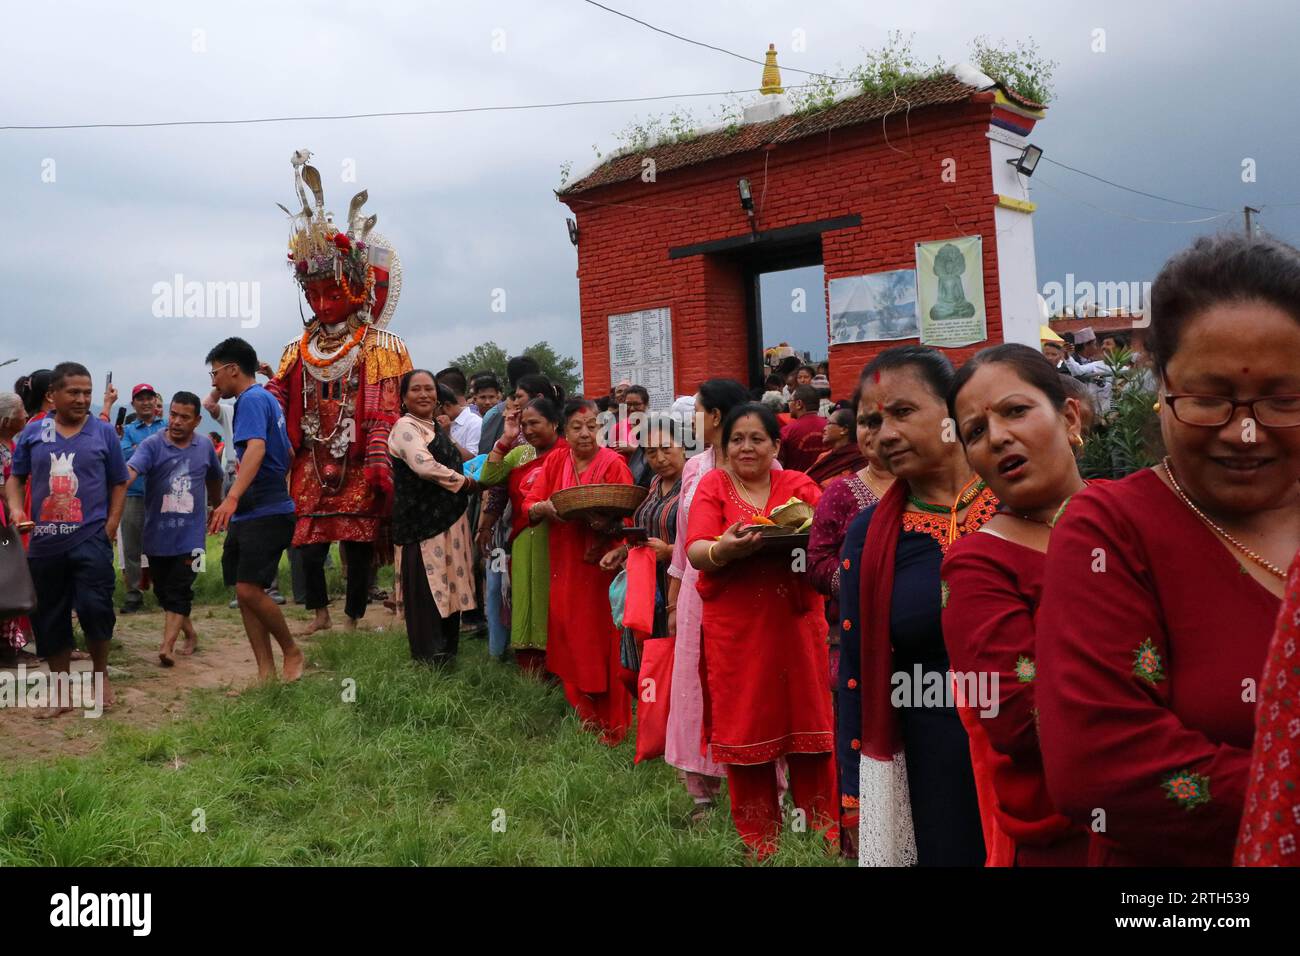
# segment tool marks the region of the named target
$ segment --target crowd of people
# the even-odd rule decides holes
[[[207,353],[212,392],[177,391],[165,407],[149,384],[132,388],[133,418],[114,423],[111,383],[95,416],[88,368],[69,361],[25,377],[0,402],[5,521],[23,531],[37,608],[0,626],[0,649],[15,655],[29,638],[54,673],[71,668],[74,611],[95,671],[104,673],[117,613],[136,613],[150,587],[164,612],[160,665],[194,652],[198,638],[189,612],[209,533],[222,535],[220,564],[265,681],[276,678],[275,645],[286,681],[301,678],[305,658],[274,591],[285,551],[300,561],[311,633],[332,626],[323,569],[333,544],[344,562],[346,626],[359,627],[374,596],[375,568],[390,562],[413,661],[453,669],[464,631],[484,630],[491,659],[561,689],[580,723],[611,747],[638,731],[638,757],[661,757],[674,768],[701,821],[726,791],[735,828],[753,859],[767,858],[789,831],[805,831],[863,865],[1295,865],[1300,862],[1300,655],[1300,252],[1271,238],[1203,238],[1168,262],[1153,285],[1146,354],[1166,456],[1156,465],[1115,481],[1086,481],[1077,460],[1094,418],[1107,415],[1091,343],[989,346],[957,369],[941,351],[913,344],[884,349],[863,368],[853,394],[833,401],[827,369],[788,361],[756,389],[716,377],[662,409],[638,383],[623,380],[598,398],[569,395],[525,354],[510,359],[505,373],[415,368],[399,338],[353,319],[370,274],[343,275],[301,246],[298,274],[315,319],[273,370],[241,338],[223,340]],[[632,513],[565,511],[560,493],[614,485],[644,488]],[[767,532],[782,510],[807,509],[794,546]],[[114,609],[115,563],[124,573],[125,604]],[[664,698],[644,693],[651,659]],[[199,429],[205,406],[222,430]]]

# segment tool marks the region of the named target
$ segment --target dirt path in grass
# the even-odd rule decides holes
[[[194,691],[237,692],[251,685],[257,671],[238,611],[224,607],[195,607],[192,619],[199,636],[198,650],[190,657],[177,656],[174,668],[161,668],[157,654],[163,623],[163,613],[159,610],[118,617],[109,662],[117,705],[99,718],[88,718],[78,711],[50,720],[37,720],[29,708],[0,706],[0,761],[41,759],[90,753],[100,745],[114,723],[151,729],[183,718]],[[372,604],[362,622],[362,629],[393,628],[393,616],[380,605]],[[310,617],[302,607],[285,606],[286,618],[295,634]],[[35,657],[24,657],[27,673],[48,668],[34,664]],[[343,620],[341,606],[333,610],[336,631]],[[89,669],[89,661],[74,662],[74,672]],[[17,667],[0,668],[15,676]],[[307,650],[312,642],[309,637],[301,641]],[[281,656],[275,651],[278,669]]]

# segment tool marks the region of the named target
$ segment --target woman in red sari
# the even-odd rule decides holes
[[[584,521],[562,521],[550,499],[554,492],[584,484],[634,483],[622,456],[597,442],[600,427],[594,402],[574,398],[564,406],[564,436],[569,452],[547,456],[524,504],[530,524],[549,521],[550,596],[546,650],[548,670],[561,679],[568,700],[583,724],[598,731],[602,742],[614,747],[625,737],[631,721],[631,697],[625,685],[619,655],[621,636],[610,614],[608,591],[615,574],[599,567],[600,558],[614,545],[609,535]]]
[[[1089,831],[1057,813],[1048,796],[1035,720],[1036,651],[1034,626],[1052,523],[1066,500],[1084,487],[1072,449],[1082,443],[1079,401],[1068,396],[1063,377],[1041,353],[1027,346],[1009,343],[982,350],[956,374],[947,402],[969,463],[1001,501],[1000,511],[974,533],[952,543],[942,565],[942,628],[952,670],[959,674],[992,674],[999,678],[989,699],[957,708],[968,733],[990,866],[1085,865]]]
[[[1160,422],[1168,456],[1160,465],[1075,494],[1053,529],[1037,623],[1039,732],[1049,793],[1059,811],[1094,830],[1089,863],[1124,865],[1229,865],[1243,810],[1255,723],[1255,695],[1284,590],[1286,568],[1300,542],[1300,252],[1272,239],[1227,235],[1201,239],[1165,265],[1153,286],[1148,346],[1160,380]]]
[[[1260,692],[1256,736],[1245,801],[1245,810],[1236,850],[1236,866],[1300,866],[1300,695],[1296,694],[1300,683],[1293,679],[1300,656],[1300,555],[1298,551],[1289,573],[1286,597],[1269,652]]]
[[[838,839],[832,708],[827,680],[826,627],[820,598],[787,550],[759,555],[760,534],[741,530],[794,497],[814,506],[821,495],[816,483],[800,472],[774,469],[781,434],[775,415],[765,405],[748,403],[731,410],[723,426],[722,441],[727,460],[701,479],[689,514],[687,552],[690,563],[701,572],[697,587],[702,600],[702,671],[704,678],[704,740],[716,760],[726,766],[734,824],[747,846],[760,860],[776,850],[781,818],[775,762],[784,756],[788,766],[793,800],[811,828],[821,831],[834,846]]]

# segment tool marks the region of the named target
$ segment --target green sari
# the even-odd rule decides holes
[[[568,447],[562,439],[540,456],[532,445],[524,444],[512,449],[501,462],[484,462],[480,479],[481,484],[492,486],[508,482],[511,508],[511,527],[512,535],[509,597],[511,618],[511,648],[540,651],[546,650],[550,576],[548,524],[529,525],[523,502],[547,455],[559,448]]]

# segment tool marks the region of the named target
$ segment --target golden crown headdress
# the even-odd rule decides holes
[[[308,163],[312,153],[305,148],[292,154],[291,160],[301,211],[295,214],[282,204],[276,203],[289,217],[291,225],[288,260],[297,281],[304,287],[312,280],[327,278],[343,283],[368,321],[382,329],[396,305],[396,294],[400,286],[400,268],[395,251],[378,233],[372,234],[378,215],[363,216],[361,211],[368,198],[368,190],[361,190],[350,201],[345,229],[338,228],[331,212],[325,211],[320,172]],[[314,207],[308,200],[308,188],[314,200]]]

